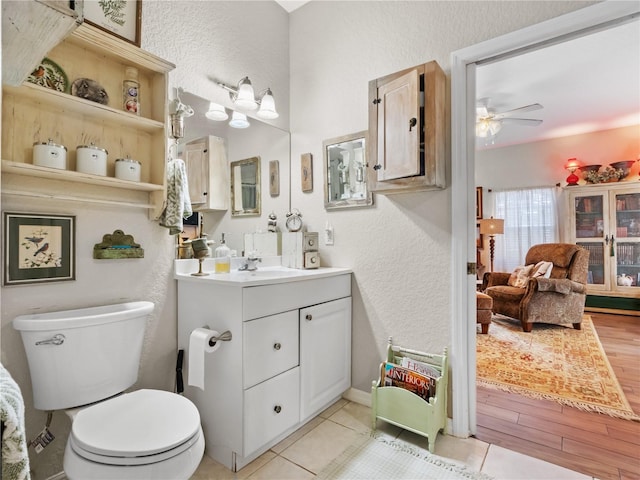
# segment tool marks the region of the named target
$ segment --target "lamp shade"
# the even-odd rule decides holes
[[[225,110],[225,109],[222,105],[212,102],[211,102],[208,110],[205,114],[206,118],[216,121],[223,121],[228,119],[228,115]]]
[[[266,119],[273,119],[278,118],[279,115],[276,110],[275,103],[271,90],[268,88],[263,96],[260,104],[260,108],[256,114],[259,118]]]
[[[242,109],[248,110],[252,110],[256,109],[258,105],[255,100],[253,87],[248,77],[244,77],[238,84],[238,90],[236,98],[234,100],[235,105]]]
[[[250,124],[245,114],[234,111],[232,115],[232,119],[229,123],[229,126],[240,129],[247,128],[251,125]]]
[[[486,234],[490,235],[503,234],[504,232],[504,219],[495,219],[492,217],[488,219],[480,219],[480,234]]]

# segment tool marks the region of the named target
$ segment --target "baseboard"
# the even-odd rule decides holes
[[[46,480],[67,480],[67,478],[64,472],[64,471],[56,474],[47,478]]]
[[[371,392],[366,392],[352,388],[343,393],[342,397],[350,401],[369,407],[371,407]]]
[[[342,397],[345,399],[371,408],[371,392],[365,392],[352,388],[351,388],[343,393]],[[448,435],[452,435],[453,428],[452,427],[452,419],[449,417],[447,417],[446,425],[443,433]],[[466,438],[470,437],[468,432],[467,435],[459,436],[459,438]]]

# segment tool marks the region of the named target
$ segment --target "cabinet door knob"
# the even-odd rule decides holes
[[[273,347],[275,351],[276,350],[280,350],[281,348],[281,344],[278,342],[276,342]]]
[[[282,407],[278,405],[277,404],[274,408],[275,413],[278,414],[281,412],[282,408]]]
[[[309,321],[312,320],[312,316],[311,314],[307,314],[305,318]]]
[[[415,127],[417,124],[417,119],[414,117],[409,120],[409,127],[410,125],[409,131],[411,131],[413,127]]]
[[[373,166],[373,169],[376,170],[376,171],[381,169],[383,167],[379,164],[377,164]]]

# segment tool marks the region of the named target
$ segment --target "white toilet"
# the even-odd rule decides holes
[[[120,394],[136,382],[147,317],[154,309],[153,303],[141,301],[98,307],[20,316],[13,320],[13,328],[20,331],[27,355],[31,376],[35,408],[47,411],[65,409],[72,419],[72,428],[64,454],[64,471],[69,480],[82,479],[118,480],[125,479],[187,479],[196,471],[204,452],[204,439],[198,410],[190,400],[174,393],[157,390],[143,390]]]

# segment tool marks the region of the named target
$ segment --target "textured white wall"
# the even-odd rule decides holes
[[[320,246],[323,264],[353,267],[355,281],[353,314],[353,354],[352,383],[355,388],[369,392],[389,335],[402,346],[437,352],[450,343],[451,319],[451,259],[450,190],[389,196],[376,195],[374,208],[326,212],[323,207],[322,140],[367,129],[367,81],[434,59],[448,73],[450,55],[453,51],[585,6],[587,2],[376,2],[333,2],[313,1],[293,12],[290,18],[292,170],[292,206],[300,209],[309,229],[322,231],[327,220],[335,227],[335,246]],[[302,193],[300,187],[300,154],[311,152],[314,159],[314,193]]]
[[[272,86],[281,116],[273,124],[292,131],[292,205],[300,209],[310,230],[322,230],[327,219],[335,226],[335,246],[321,248],[322,260],[326,265],[348,266],[354,269],[353,386],[368,392],[388,335],[393,335],[400,344],[433,351],[449,343],[451,298],[450,293],[450,191],[418,193],[391,197],[377,196],[375,208],[327,213],[322,206],[322,140],[367,129],[367,81],[435,58],[447,72],[450,52],[584,6],[593,2],[310,2],[289,16],[275,2],[201,1],[143,1],[142,47],[178,65],[170,75],[170,84],[228,106],[228,96],[211,82],[211,77],[231,84],[248,74],[257,90]],[[132,299],[152,299],[158,308],[148,326],[138,386],[173,389],[176,336],[175,282],[170,278],[174,246],[166,230],[147,220],[145,212],[56,202],[20,201],[3,197],[2,210],[73,214],[77,216],[78,280],[43,286],[8,287],[2,289],[2,363],[11,371],[26,395],[28,437],[32,437],[44,426],[45,414],[32,409],[31,391],[24,349],[10,322],[16,315],[39,309],[50,310]],[[103,263],[91,258],[92,246],[118,227],[135,236],[145,249],[145,259]],[[57,438],[41,455],[31,457],[35,471],[34,480],[40,480],[60,471],[69,422],[58,413],[52,427]],[[314,192],[309,194],[300,192],[299,157],[309,151],[314,157]]]
[[[120,209],[46,200],[29,200],[3,196],[2,210],[12,212],[58,213],[76,215],[77,281],[27,286],[2,287],[1,361],[21,387],[25,399],[27,436],[31,439],[44,427],[46,414],[33,408],[30,379],[25,353],[19,334],[10,325],[16,315],[37,311],[50,311],[132,300],[149,300],[155,303],[156,309],[148,322],[137,387],[174,390],[177,335],[176,285],[173,279],[174,239],[168,235],[168,230],[149,220],[145,211],[137,209]],[[143,5],[142,48],[178,65],[170,75],[170,84],[215,101],[228,102],[229,97],[208,78],[213,77],[232,85],[245,75],[249,75],[257,90],[271,85],[281,115],[273,124],[288,129],[289,72],[288,47],[288,14],[274,2],[256,2],[168,1],[144,0]],[[71,423],[62,412],[56,412],[51,430],[57,438],[38,456],[30,449],[34,480],[41,480],[61,471],[63,454]],[[117,228],[133,235],[145,250],[145,259],[109,260],[93,260],[92,255],[93,245]],[[74,186],[74,195],[81,196],[86,186]]]

